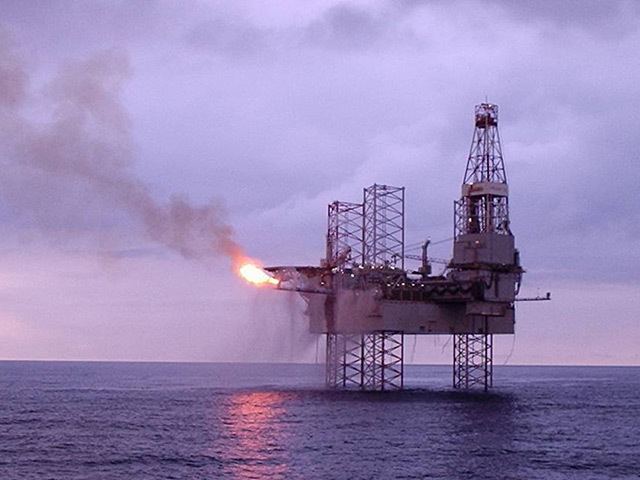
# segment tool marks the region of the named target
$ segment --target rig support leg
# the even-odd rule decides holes
[[[404,336],[402,332],[388,331],[381,331],[365,334],[349,334],[327,333],[326,364],[326,383],[328,388],[341,389],[353,389],[383,391],[388,390],[398,390],[403,388],[404,363],[403,358],[404,351],[403,344]]]
[[[492,386],[493,368],[493,336],[490,334],[454,334],[453,361],[453,387],[456,389],[470,389],[481,388],[486,392]]]

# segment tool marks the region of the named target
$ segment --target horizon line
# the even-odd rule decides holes
[[[0,362],[30,362],[53,363],[127,363],[150,364],[215,364],[238,365],[324,365],[324,362],[297,362],[275,361],[230,361],[196,360],[153,360],[131,359],[41,359],[33,358],[29,359],[9,358],[0,358]],[[498,365],[494,364],[494,367],[600,367],[622,367],[629,368],[640,367],[640,364],[583,364],[577,363],[573,364],[547,363],[549,364],[527,363],[521,363],[517,364],[502,364]],[[450,367],[451,363],[405,363],[405,366],[445,366]]]

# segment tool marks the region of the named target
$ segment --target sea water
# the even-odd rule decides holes
[[[58,362],[0,362],[0,480],[25,479],[317,479],[640,479],[640,367],[495,367],[494,388],[489,394],[452,392],[450,366],[405,366],[406,391],[381,393],[324,390],[323,365]]]

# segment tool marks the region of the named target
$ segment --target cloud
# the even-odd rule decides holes
[[[203,52],[220,52],[235,58],[261,53],[267,42],[268,32],[242,19],[233,21],[220,16],[197,24],[183,36],[187,44]]]
[[[305,27],[304,38],[309,45],[324,46],[339,49],[356,49],[369,48],[381,41],[388,25],[377,11],[344,3],[340,3],[328,8],[320,17]]]
[[[21,46],[2,49],[2,69],[0,103],[42,121],[48,136],[41,136],[39,151],[56,154],[55,140],[73,146],[75,165],[57,161],[59,168],[83,167],[81,152],[94,151],[104,176],[123,171],[161,211],[160,217],[171,216],[171,193],[186,192],[173,201],[179,213],[184,204],[206,208],[211,197],[223,199],[229,215],[220,219],[252,253],[273,263],[316,263],[323,254],[326,204],[334,200],[360,200],[363,187],[375,182],[407,186],[407,239],[412,243],[450,237],[452,228],[452,201],[457,198],[471,138],[473,106],[486,98],[500,105],[500,125],[511,192],[512,227],[526,268],[525,287],[534,288],[550,283],[570,293],[577,282],[637,287],[640,170],[635,161],[640,145],[636,132],[640,70],[635,59],[640,48],[640,13],[634,2],[535,2],[415,1],[286,3],[268,7],[252,2],[202,2],[190,9],[174,8],[170,2],[145,3],[139,8],[130,2],[81,4],[63,16],[52,9],[10,2],[4,17]],[[36,224],[72,232],[142,228],[141,217],[103,206],[127,203],[127,197],[104,191],[95,196],[94,182],[78,177],[72,186],[34,162],[29,169],[29,182],[14,182],[24,169],[5,154],[0,215],[4,245]],[[56,110],[75,120],[71,133],[57,134],[43,113]],[[93,78],[87,63],[98,52],[109,52],[102,74],[103,80]],[[88,103],[80,91],[88,89],[101,98],[100,105]],[[450,245],[443,243],[432,254],[442,257],[450,255]],[[25,199],[32,201],[26,216],[14,214]],[[134,244],[120,247],[131,252],[151,247]],[[56,202],[64,203],[64,218],[56,214]],[[608,289],[604,303],[617,301]],[[70,74],[56,74],[60,62]],[[101,10],[109,21],[95,22]],[[172,243],[163,232],[160,243]]]
[[[522,23],[537,23],[543,26],[547,24],[556,28],[567,29],[576,28],[589,33],[611,39],[616,39],[637,28],[634,21],[639,13],[637,2],[625,1],[616,1],[605,3],[594,0],[575,0],[560,2],[547,2],[541,3],[534,0],[526,0],[515,4],[506,0],[492,0],[491,3],[501,10],[508,12],[509,16]]]

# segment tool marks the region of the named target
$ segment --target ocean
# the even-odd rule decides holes
[[[433,479],[640,479],[640,367],[551,367],[509,366],[495,367],[493,391],[487,394],[451,391],[451,366],[406,366],[405,382],[411,388],[392,393],[327,391],[323,387],[323,365],[65,362],[0,361],[0,480],[62,479]]]

